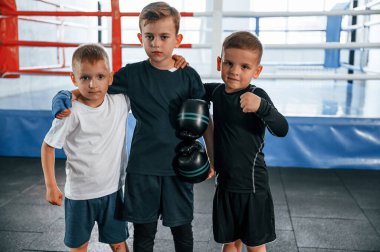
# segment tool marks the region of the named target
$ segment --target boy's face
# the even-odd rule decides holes
[[[258,78],[262,70],[262,66],[259,65],[258,56],[257,52],[251,50],[245,49],[229,48],[222,51],[222,58],[218,57],[217,62],[217,70],[221,72],[221,76],[223,80],[226,85],[226,92],[233,92],[241,90],[247,87],[250,83],[252,78]]]
[[[104,60],[100,60],[92,64],[87,61],[81,62],[76,62],[73,67],[73,72],[71,76],[72,81],[76,87],[77,86],[79,90],[81,95],[78,100],[87,105],[93,107],[97,107],[101,105],[107,92],[108,88],[112,83],[113,77],[112,73],[110,71],[108,66]]]
[[[146,53],[148,56],[152,65],[157,68],[162,69],[169,69],[174,66],[174,62],[172,56],[173,50],[179,46],[182,40],[182,34],[176,34],[175,24],[172,17],[167,17],[148,24],[142,27],[141,32],[137,35],[144,48]]]

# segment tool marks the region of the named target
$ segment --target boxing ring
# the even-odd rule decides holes
[[[206,33],[213,36],[200,35],[197,43],[185,42],[175,53],[183,55],[200,74],[204,82],[221,81],[213,60],[220,54],[222,39],[232,31],[227,22],[245,23],[238,29],[254,31],[264,41],[263,73],[255,83],[267,91],[277,107],[287,118],[290,126],[288,135],[284,138],[276,138],[267,133],[265,152],[268,165],[282,167],[380,169],[380,100],[380,64],[380,27],[380,1],[375,0],[361,5],[356,1],[336,5],[331,10],[317,11],[223,11],[223,1],[214,0],[212,8],[201,12],[181,12],[182,20],[191,27],[198,18]],[[121,11],[119,0],[102,1],[86,6],[73,6],[61,1],[34,0],[35,5],[20,3],[19,7],[15,1],[1,1],[0,6],[0,131],[4,133],[0,138],[0,156],[40,157],[40,144],[51,125],[50,100],[59,89],[72,89],[69,78],[71,57],[74,48],[84,42],[100,42],[107,48],[112,60],[112,66],[115,71],[127,63],[146,59],[141,45],[130,39],[132,33],[136,42],[138,11]],[[265,39],[267,35],[280,33],[281,27],[261,27],[272,19],[286,20],[300,17],[312,17],[317,20],[324,19],[322,27],[307,29],[295,28],[282,30],[280,34],[294,33],[317,34],[320,41],[314,42],[313,35],[307,35],[299,41],[292,41],[289,35],[284,43],[267,43]],[[128,144],[130,144],[135,121],[131,114],[128,124]],[[56,156],[64,158],[63,151],[58,151]],[[25,93],[24,86],[31,90]],[[189,29],[190,38],[194,31]]]

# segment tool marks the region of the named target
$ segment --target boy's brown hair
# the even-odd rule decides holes
[[[93,64],[99,61],[104,60],[110,70],[109,58],[107,53],[104,47],[99,44],[93,43],[89,43],[87,44],[83,44],[78,47],[74,52],[72,58],[72,66],[73,70],[76,65],[84,62],[88,62],[91,64]]]
[[[256,36],[249,32],[243,31],[238,31],[240,32],[235,32],[226,37],[224,41],[222,46],[223,50],[231,48],[241,49],[245,49],[254,51],[258,53],[258,63],[260,63],[263,52],[263,48],[262,44],[258,38]]]
[[[178,34],[180,26],[180,13],[173,7],[164,2],[155,2],[149,4],[143,8],[139,16],[139,24],[140,32],[144,26],[151,23],[155,22],[160,19],[168,17],[172,17],[175,26],[176,34]]]

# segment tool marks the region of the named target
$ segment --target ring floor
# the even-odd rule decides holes
[[[270,182],[275,207],[277,240],[267,245],[267,251],[274,252],[323,252],[380,251],[380,171],[332,169],[279,168],[270,166],[269,170]],[[0,157],[0,251],[4,252],[31,251],[68,251],[63,243],[64,229],[64,218],[63,207],[51,206],[45,200],[45,189],[40,162],[39,158],[22,158]],[[214,242],[212,234],[212,222],[211,218],[212,200],[214,189],[213,181],[206,181],[195,186],[195,211],[193,225],[195,243],[194,252],[207,252],[220,251],[221,245]],[[154,251],[162,251],[169,252],[174,250],[170,229],[159,225],[156,237]],[[97,241],[97,231],[95,227],[91,238],[89,251],[110,251],[108,246]],[[61,189],[65,181],[64,160],[56,160],[56,173]],[[133,234],[133,226],[129,224],[130,237],[127,241],[132,252]]]

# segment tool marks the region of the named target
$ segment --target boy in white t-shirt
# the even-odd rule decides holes
[[[71,251],[87,251],[92,229],[97,221],[100,242],[110,244],[112,251],[128,251],[126,240],[128,236],[128,227],[127,222],[117,219],[119,208],[122,204],[122,185],[124,184],[126,163],[126,130],[127,118],[130,108],[129,98],[124,95],[108,95],[107,91],[113,80],[113,74],[110,70],[108,55],[103,47],[97,44],[86,44],[77,48],[72,57],[72,69],[71,80],[78,88],[80,93],[71,110],[71,116],[67,117],[62,120],[54,119],[52,126],[45,138],[41,150],[41,157],[46,187],[46,198],[49,203],[55,205],[62,205],[63,195],[57,184],[54,165],[55,157],[55,148],[63,148],[67,157],[66,165],[65,204],[65,245],[69,247]]]

